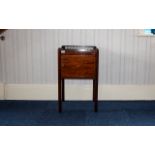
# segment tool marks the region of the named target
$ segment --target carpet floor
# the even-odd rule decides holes
[[[155,126],[155,101],[99,101],[99,110],[97,113],[93,112],[93,102],[87,101],[67,101],[63,103],[63,112],[58,114],[57,109],[57,101],[6,101],[0,100],[0,125],[3,126]]]

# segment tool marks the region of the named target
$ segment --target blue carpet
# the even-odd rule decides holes
[[[57,101],[0,101],[0,125],[3,126],[155,126],[155,101],[99,101],[99,110],[97,113],[93,112],[93,102],[85,101],[69,101],[63,103],[63,113],[57,113]]]

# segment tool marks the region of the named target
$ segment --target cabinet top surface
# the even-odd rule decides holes
[[[88,46],[74,45],[63,45],[61,48],[61,50],[71,51],[75,51],[84,52],[95,50],[97,49],[96,46]]]

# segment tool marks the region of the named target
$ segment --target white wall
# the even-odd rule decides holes
[[[2,73],[3,75],[2,64],[2,53],[1,49],[2,51],[1,40],[0,42],[0,83],[4,82],[3,81],[3,76]]]
[[[2,82],[9,83],[37,83],[41,84],[56,83],[57,81],[57,48],[63,44],[86,44],[95,45],[99,47],[100,51],[100,67],[99,78],[101,84],[155,84],[155,37],[137,37],[137,30],[125,30],[121,30],[9,30],[5,32],[6,39],[3,43],[1,40],[1,49],[0,53],[1,59],[1,70],[0,78]]]
[[[63,30],[49,29],[45,30],[9,30],[5,32],[6,41],[0,42],[0,79],[1,83],[10,84],[48,84],[57,85],[57,48],[64,44],[96,45],[100,51],[100,58],[99,85],[115,85],[119,86],[126,85],[151,85],[155,84],[155,37],[138,37],[137,34],[139,30],[131,29],[122,29],[112,30],[108,29],[98,30]],[[90,84],[92,81],[73,81],[66,81],[70,84]]]

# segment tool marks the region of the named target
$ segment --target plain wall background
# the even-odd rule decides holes
[[[57,83],[57,48],[64,44],[92,45],[96,45],[100,51],[100,60],[99,83],[102,84],[155,84],[155,37],[148,37],[138,36],[139,30],[135,29],[102,29],[92,30],[87,29],[83,30],[77,29],[65,29],[67,30],[59,29],[41,29],[29,29],[25,30],[21,29],[7,30],[4,34],[7,40],[3,41],[0,41],[0,79],[1,83],[13,83],[20,84],[24,83],[31,84],[53,84]],[[67,83],[72,83],[77,82],[80,84],[88,83],[90,82],[76,81],[70,81]]]

